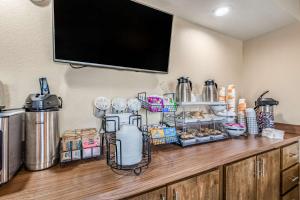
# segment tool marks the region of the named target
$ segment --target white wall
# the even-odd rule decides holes
[[[271,90],[270,96],[280,101],[279,105],[276,109],[276,121],[279,122],[293,124],[300,124],[300,106],[299,102],[300,96],[299,90],[300,82],[300,22],[288,26],[281,29],[264,35],[248,41],[244,42],[244,46],[243,95],[252,102],[265,90]]]
[[[39,88],[38,80],[39,76],[47,76],[51,92],[60,95],[64,100],[64,107],[61,113],[61,130],[88,127],[95,127],[97,121],[92,114],[92,102],[95,97],[100,96],[112,97],[116,96],[133,97],[140,91],[146,91],[151,94],[156,93],[161,94],[160,82],[166,82],[173,90],[176,83],[176,78],[182,75],[190,76],[198,91],[204,80],[210,78],[215,78],[220,85],[230,83],[239,84],[239,76],[242,64],[242,41],[214,32],[176,17],[174,23],[170,64],[170,74],[164,75],[119,71],[95,68],[87,68],[79,70],[72,69],[65,64],[53,63],[52,58],[52,23],[51,4],[41,7],[35,5],[29,0],[0,0],[0,80],[6,84],[9,100],[7,104],[11,107],[19,107],[23,105],[28,94],[38,92]]]

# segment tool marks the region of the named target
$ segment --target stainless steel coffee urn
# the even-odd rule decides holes
[[[192,83],[189,79],[188,77],[181,77],[177,79],[178,81],[176,89],[176,100],[178,103],[191,102]]]
[[[59,156],[59,109],[62,108],[62,102],[61,98],[51,94],[47,93],[42,93],[40,94],[33,94],[29,95],[25,102],[26,116],[26,123],[25,146],[25,165],[27,169],[32,171],[41,170],[48,168],[56,164],[58,160]],[[44,85],[42,90],[45,90]]]
[[[6,183],[12,178],[14,174],[16,174],[23,163],[23,146],[22,144],[24,136],[24,120],[25,114],[24,110],[20,109],[21,110],[15,109],[5,110],[0,111],[0,170],[0,184]]]

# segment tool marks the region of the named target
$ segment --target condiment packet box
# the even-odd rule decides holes
[[[80,160],[81,158],[81,150],[76,150],[72,151],[72,160]]]
[[[152,138],[156,138],[154,139],[159,138],[163,138],[164,136],[164,130],[159,128],[152,128],[149,130],[152,137]]]
[[[152,128],[149,130],[151,135],[153,144],[156,145],[161,144],[165,144],[165,139],[164,130],[160,128]]]
[[[176,128],[173,128],[170,127],[162,129],[164,130],[164,134],[166,141],[166,143],[169,143],[178,142],[176,130]]]
[[[78,137],[65,137],[64,135],[61,142],[62,150],[65,151],[80,150],[81,148],[81,138],[77,136]]]
[[[67,151],[69,152],[62,152],[60,157],[60,161],[63,162],[67,162],[71,161],[71,151]]]
[[[99,134],[92,134],[90,135],[83,135],[82,138],[82,147],[85,148],[90,148],[100,146],[100,138]]]
[[[82,152],[82,157],[83,159],[87,159],[92,157],[92,148],[86,148],[88,149],[83,149]]]
[[[81,136],[85,135],[96,134],[97,132],[98,131],[94,128],[87,128],[85,129],[77,129],[75,130],[76,134],[80,135]]]
[[[81,139],[80,135],[77,134],[76,131],[67,130],[69,131],[65,131],[62,137],[61,145],[62,151],[66,151],[79,150],[81,149]]]
[[[101,148],[99,147],[93,147],[92,150],[93,157],[97,157],[101,155]]]

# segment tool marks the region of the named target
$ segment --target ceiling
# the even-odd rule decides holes
[[[288,11],[287,7],[293,7],[292,3],[299,3],[299,0],[225,0],[135,0],[138,2],[146,4],[181,17],[198,24],[217,31],[242,40],[247,40],[263,34],[280,28],[296,21],[296,18]],[[213,15],[213,10],[221,6],[231,6],[231,11],[228,15],[221,17],[217,17]],[[288,2],[289,6],[281,2]]]

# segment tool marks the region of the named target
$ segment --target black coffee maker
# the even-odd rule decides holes
[[[257,116],[259,132],[261,133],[263,129],[268,128],[274,128],[274,106],[278,105],[279,103],[279,101],[275,100],[272,98],[266,98],[263,96],[270,92],[269,91],[265,91],[264,93],[260,95],[260,97],[256,100],[255,104],[255,108]]]

